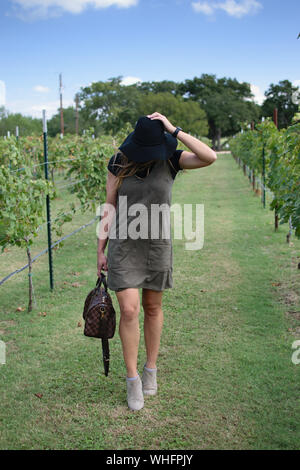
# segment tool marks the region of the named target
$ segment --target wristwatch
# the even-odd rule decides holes
[[[180,130],[181,132],[182,130],[182,128],[178,127],[175,128],[177,129],[173,132],[172,136],[176,138]]]

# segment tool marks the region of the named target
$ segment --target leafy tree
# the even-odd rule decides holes
[[[63,109],[64,127],[64,134],[76,134],[76,109],[71,106],[70,107]],[[48,132],[49,136],[54,137],[61,132],[61,122],[60,109],[48,122]],[[86,124],[83,119],[79,111],[79,135],[86,128]]]
[[[139,111],[139,115],[145,115],[150,114],[156,111],[166,115],[170,121],[181,127],[190,133],[200,136],[206,136],[208,132],[208,126],[206,114],[197,102],[189,101],[185,101],[179,96],[177,97],[168,92],[162,93],[149,93],[140,100],[138,109]]]
[[[213,148],[220,149],[221,136],[229,136],[234,134],[240,130],[242,122],[247,121],[258,120],[260,107],[251,101],[252,95],[249,84],[245,82],[240,84],[236,79],[226,78],[217,79],[215,75],[203,74],[201,77],[196,77],[192,80],[187,80],[178,86],[178,92],[187,100],[197,101],[206,112],[208,118],[209,130],[209,136],[213,142]]]
[[[236,79],[226,78],[217,79],[215,75],[202,74],[202,76],[180,83],[165,80],[160,82],[143,82],[128,86],[121,85],[122,77],[111,78],[106,82],[95,82],[88,87],[82,88],[80,94],[82,114],[86,127],[90,126],[95,128],[96,134],[103,133],[117,133],[128,123],[133,126],[140,115],[150,113],[156,110],[164,114],[192,133],[202,136],[207,134],[205,119],[208,119],[209,136],[212,140],[214,148],[220,148],[221,136],[231,136],[240,130],[242,124],[246,121],[258,120],[260,115],[260,107],[253,102],[249,83],[240,83]]]
[[[297,91],[298,88],[293,86],[289,80],[282,80],[276,85],[272,83],[269,87],[265,94],[266,98],[262,105],[262,115],[265,116],[272,117],[274,108],[278,108],[278,129],[286,128],[291,125],[294,114],[298,111],[298,105],[293,103],[292,98],[293,93]]]
[[[292,123],[295,124],[300,122],[300,106],[299,104],[298,111],[299,112],[295,112],[297,113],[293,116]]]
[[[2,106],[0,109],[0,135],[7,135],[8,130],[13,136],[15,133],[17,125],[19,128],[19,133],[21,136],[25,136],[42,133],[42,120],[40,119],[24,116],[19,113],[11,113]]]
[[[88,87],[83,88],[80,94],[80,98],[82,102],[82,114],[86,123],[97,129],[96,134],[101,132],[114,134],[118,132],[128,124],[133,126],[139,117],[156,111],[166,114],[169,118],[185,129],[192,133],[205,136],[208,131],[206,114],[201,108],[198,103],[186,102],[180,95],[176,96],[178,85],[174,82],[170,81],[154,82],[145,82],[127,86],[121,85],[121,77],[111,79],[107,82],[98,82],[94,83]]]
[[[122,77],[110,78],[106,83],[101,81],[92,83],[90,86],[82,88],[79,94],[79,98],[82,103],[81,107],[82,115],[87,127],[94,127],[96,134],[103,133],[110,134],[114,134],[122,129],[127,122],[131,123],[137,120],[137,108],[140,95],[137,85],[125,86],[121,85]]]
[[[175,95],[178,93],[178,86],[179,84],[173,81],[169,81],[165,80],[164,81],[158,82],[153,81],[151,82],[143,82],[138,85],[140,91],[144,93],[171,93]]]

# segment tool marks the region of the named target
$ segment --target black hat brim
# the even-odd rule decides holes
[[[164,142],[160,144],[148,146],[144,146],[139,144],[134,141],[134,131],[129,134],[125,140],[119,148],[119,150],[125,154],[128,159],[133,161],[142,163],[146,162],[150,160],[166,160],[172,156],[175,151],[177,147],[177,139],[169,133],[165,132],[164,135]]]

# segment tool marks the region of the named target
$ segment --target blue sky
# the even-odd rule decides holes
[[[39,117],[44,107],[49,117],[58,109],[58,74],[63,73],[65,106],[72,104],[74,96],[81,86],[122,75],[128,84],[135,79],[146,81],[166,79],[180,81],[210,72],[218,77],[230,77],[251,83],[258,101],[270,84],[286,78],[300,86],[300,40],[296,38],[300,30],[300,0],[104,0],[2,0],[0,4],[0,32],[1,50],[0,73],[0,104],[4,104],[11,111]]]

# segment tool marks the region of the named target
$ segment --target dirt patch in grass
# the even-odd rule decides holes
[[[299,320],[300,322],[300,311],[296,311],[290,310],[291,311],[287,311],[286,314],[288,318],[292,318],[296,320]]]
[[[0,321],[0,326],[1,328],[5,327],[4,328],[12,326],[15,326],[16,324],[17,323],[13,320],[6,320],[4,321]]]
[[[16,325],[16,322],[12,320],[9,320],[5,321],[1,321],[0,324],[0,335],[5,335],[10,334],[10,331],[7,331],[7,327],[8,328],[12,326]]]
[[[288,279],[288,280],[280,282],[276,284],[278,295],[279,293],[278,301],[286,305],[299,305],[300,301],[300,296],[297,283],[295,279]]]
[[[291,290],[291,291],[286,293],[285,299],[284,299],[286,304],[297,304],[299,301],[299,295],[295,292]]]
[[[289,327],[288,330],[290,334],[298,339],[300,334],[300,326],[295,326],[297,327]]]
[[[294,249],[291,253],[289,270],[285,278],[274,284],[276,286],[276,290],[278,294],[278,301],[283,304],[290,306],[295,306],[295,308],[289,310],[298,310],[298,305],[300,308],[300,272],[297,268],[299,260],[299,256],[297,256],[297,253]]]
[[[5,342],[6,344],[6,349],[8,354],[12,352],[16,352],[20,350],[19,349],[16,345],[14,340],[10,340]]]
[[[288,331],[294,336],[295,336],[299,337],[300,331],[300,311],[294,310],[289,310],[285,312],[285,316],[288,321]]]
[[[279,282],[272,283],[274,287],[278,302],[288,308],[285,312],[285,317],[287,320],[287,328],[290,334],[294,336],[299,336],[300,332],[300,273],[297,268],[299,260],[299,258],[294,250],[290,259],[290,264],[287,276]]]

